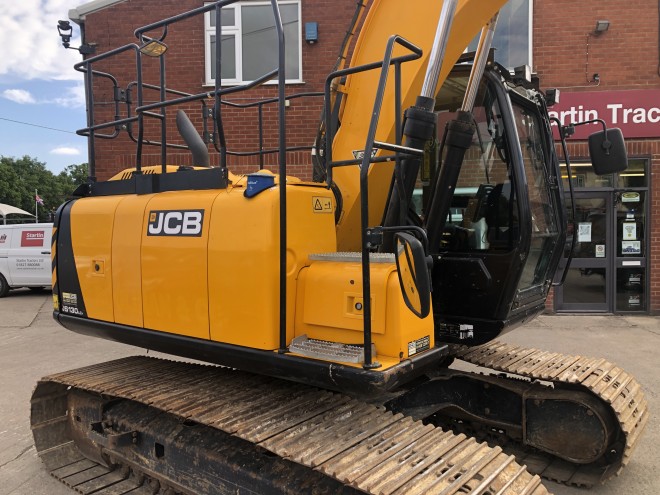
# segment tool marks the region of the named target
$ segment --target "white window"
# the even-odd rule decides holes
[[[221,10],[221,84],[236,84],[253,81],[276,68],[278,64],[278,44],[273,12],[271,3],[246,1],[233,4]],[[302,82],[300,0],[283,0],[279,4],[285,39],[285,75],[287,83]],[[212,11],[205,14],[205,74],[206,84],[214,84],[217,73],[216,64],[216,12]]]
[[[524,65],[532,66],[532,0],[509,0],[502,8],[499,15],[492,45],[495,50],[494,60],[509,69]],[[472,51],[476,49],[478,37],[470,45],[468,50]]]

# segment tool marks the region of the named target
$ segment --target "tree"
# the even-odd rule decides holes
[[[62,172],[56,176],[46,168],[45,164],[29,156],[18,158],[0,156],[0,202],[21,208],[31,213],[35,211],[35,189],[44,201],[44,205],[37,208],[40,221],[49,221],[50,213],[66,200],[78,186],[86,181],[87,175],[87,164],[70,165]],[[24,217],[19,221],[25,221]]]

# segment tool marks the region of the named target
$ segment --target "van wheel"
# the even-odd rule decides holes
[[[0,298],[6,296],[9,291],[9,286],[6,280],[2,274],[0,274]]]

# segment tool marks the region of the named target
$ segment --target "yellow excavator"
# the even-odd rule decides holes
[[[145,82],[143,57],[166,57],[166,34],[180,21],[209,13],[216,16],[216,39],[221,39],[221,16],[231,0],[221,0],[135,30],[137,42],[85,59],[75,67],[85,75],[88,116],[90,178],[56,213],[52,248],[54,318],[68,330],[196,360],[192,362],[136,356],[47,376],[38,382],[31,400],[31,424],[37,450],[52,475],[82,494],[245,494],[546,494],[539,475],[572,485],[592,486],[618,473],[628,461],[648,418],[645,396],[635,378],[608,361],[511,346],[493,339],[540,314],[568,239],[564,192],[547,109],[557,92],[541,93],[528,78],[497,65],[490,47],[501,1],[445,0],[373,1],[363,20],[349,67],[338,66],[325,81],[323,124],[314,148],[316,183],[287,176],[286,101],[284,78],[284,33],[276,0],[270,0],[279,44],[278,68],[244,87],[222,88],[218,76],[214,90],[194,95],[166,87],[163,62],[157,85]],[[226,166],[232,153],[221,115],[229,96],[277,77],[278,148],[256,150],[254,174],[234,175]],[[102,182],[94,180],[94,143],[126,133],[137,143],[136,166]],[[613,173],[627,167],[622,133],[605,127],[588,138],[595,173]],[[126,52],[135,55],[138,79],[124,88],[98,65]],[[206,131],[201,138],[184,111],[175,113],[183,144],[165,139],[171,107],[200,105]],[[115,111],[103,122],[95,113],[94,90],[104,84],[114,85]],[[161,149],[162,166],[142,166],[142,149],[151,144]],[[194,166],[167,164],[170,149],[189,148]],[[449,367],[455,359],[481,366],[486,372],[472,374]],[[259,165],[268,152],[277,152],[279,167],[274,174]],[[211,142],[221,165],[208,167]],[[480,30],[477,51],[463,53]],[[158,91],[158,101],[146,102],[145,90]],[[148,135],[155,119],[161,138]],[[569,127],[559,127],[564,148]]]

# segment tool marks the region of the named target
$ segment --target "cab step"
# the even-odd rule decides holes
[[[364,362],[364,347],[360,345],[355,345],[312,339],[309,338],[305,335],[294,338],[289,346],[289,351],[307,357],[331,361],[360,364]],[[376,356],[376,349],[374,344],[372,344],[372,356]]]

